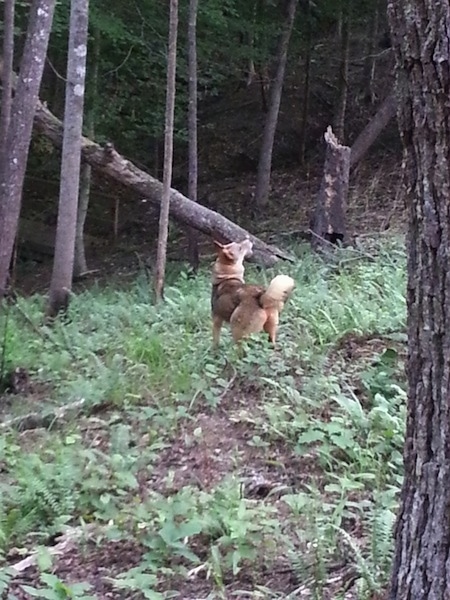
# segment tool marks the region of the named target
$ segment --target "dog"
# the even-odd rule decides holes
[[[275,346],[280,313],[295,285],[294,279],[285,275],[279,275],[272,279],[268,287],[245,284],[244,279],[244,259],[251,256],[253,244],[248,238],[239,243],[233,242],[224,245],[214,240],[217,251],[217,258],[213,267],[211,304],[213,327],[213,346],[217,347],[220,340],[221,328],[225,322],[230,324],[232,336],[235,343],[252,334],[264,331],[268,334],[270,342]]]

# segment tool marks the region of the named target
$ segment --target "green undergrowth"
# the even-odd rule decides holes
[[[147,598],[169,598],[195,578],[203,580],[211,598],[227,597],[230,585],[256,598],[296,597],[266,584],[264,574],[275,568],[292,570],[290,594],[309,588],[314,597],[321,598],[337,565],[353,565],[359,599],[370,598],[386,584],[390,566],[393,521],[402,473],[402,453],[405,401],[403,366],[405,327],[405,260],[401,241],[389,240],[362,250],[342,249],[325,258],[313,256],[307,247],[292,248],[297,260],[264,272],[248,266],[246,281],[265,282],[280,271],[296,279],[296,288],[281,317],[278,346],[275,353],[261,336],[246,342],[243,354],[232,345],[228,331],[223,331],[220,352],[211,350],[209,269],[205,268],[195,279],[181,272],[167,288],[164,303],[154,307],[144,272],[127,290],[94,287],[72,298],[69,318],[49,326],[42,324],[44,297],[20,298],[0,316],[0,331],[3,338],[3,375],[19,367],[29,374],[31,386],[21,394],[3,394],[2,422],[28,411],[43,412],[84,399],[83,413],[60,424],[56,419],[49,429],[22,434],[6,426],[0,439],[0,553],[7,557],[13,547],[29,549],[48,545],[48,540],[69,526],[81,526],[85,537],[101,545],[103,540],[134,540],[142,553],[140,564],[110,577],[109,583],[130,599],[137,590]],[[226,434],[213,428],[215,456],[226,457],[225,463],[213,457],[208,463],[214,474],[198,472],[180,486],[174,484],[180,472],[164,460],[175,447],[182,448],[188,470],[196,468],[198,450],[212,435],[198,417],[225,418],[229,427]],[[39,598],[97,597],[88,584],[75,589],[57,578],[47,560],[42,562]],[[264,494],[252,494],[248,475],[266,482]],[[9,575],[5,568],[0,574],[0,591],[7,588]],[[334,598],[344,598],[343,585],[334,589]],[[233,451],[227,442],[235,434]]]

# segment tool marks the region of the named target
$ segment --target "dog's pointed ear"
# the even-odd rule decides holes
[[[214,245],[218,248],[221,249],[223,249],[224,245],[217,241],[218,240],[213,240]]]

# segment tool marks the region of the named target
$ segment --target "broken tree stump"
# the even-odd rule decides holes
[[[312,241],[312,246],[316,251],[328,244],[344,243],[346,234],[345,221],[349,182],[350,158],[351,150],[349,146],[340,145],[330,125],[324,135],[327,146],[323,177],[317,197],[315,212],[311,223]]]

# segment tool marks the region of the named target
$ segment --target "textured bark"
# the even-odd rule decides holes
[[[357,137],[351,148],[350,163],[350,168],[355,167],[362,159],[384,129],[395,115],[397,107],[397,100],[395,92],[391,92],[385,99],[378,110],[366,126]]]
[[[80,277],[88,271],[86,258],[84,229],[89,205],[91,182],[91,165],[83,160],[80,170],[80,184],[75,244],[74,277]],[[95,137],[95,126],[96,102],[98,90],[98,76],[100,52],[100,34],[97,28],[95,28],[93,34],[92,61],[91,68],[88,72],[87,95],[87,108],[84,122],[87,136],[91,138]]]
[[[450,278],[449,264],[450,232],[450,122],[448,116],[448,104],[450,96],[450,9],[448,0],[389,0],[388,13],[397,67],[397,86],[399,127],[403,144],[407,203],[409,211],[407,300],[408,312],[408,413],[404,455],[405,471],[400,510],[396,528],[396,545],[391,586],[389,598],[393,600],[445,600],[450,598]]]
[[[347,202],[349,178],[350,148],[339,143],[329,126],[324,136],[327,145],[324,172],[320,189],[318,194],[315,212],[311,229],[313,233],[312,244],[313,248],[318,249],[325,243],[344,242],[346,233],[345,222],[345,214]]]
[[[157,302],[162,300],[164,284],[166,263],[169,220],[171,182],[172,180],[174,119],[176,88],[176,68],[178,23],[178,0],[170,0],[169,34],[168,45],[167,79],[165,122],[164,166],[162,195],[160,209],[159,230],[155,271],[155,298]]]
[[[13,81],[14,38],[14,24],[15,0],[4,0],[3,46],[3,63],[2,67],[3,71],[2,80],[2,97],[0,117],[0,174],[2,171],[4,158],[6,154],[6,140],[11,116]]]
[[[190,0],[189,5],[188,28],[188,59],[189,81],[188,124],[188,144],[189,148],[188,153],[188,196],[193,202],[197,202],[198,166],[197,119],[198,90],[197,75],[197,45],[196,32],[198,0]],[[199,263],[198,236],[196,229],[190,228],[187,230],[188,244],[188,256],[190,264],[194,272],[198,271]]]
[[[55,316],[58,312],[67,310],[69,302],[73,276],[75,244],[79,189],[85,80],[87,45],[89,0],[71,0],[69,43],[67,70],[66,95],[64,115],[64,131],[61,164],[61,179],[54,260],[47,311],[49,316]]]
[[[0,299],[5,295],[8,279],[8,273],[15,241],[20,213],[23,184],[31,138],[33,122],[45,60],[46,53],[54,12],[55,0],[34,0],[31,6],[27,34],[15,93],[11,109],[11,117],[6,140],[3,175],[0,185]]]
[[[259,161],[255,197],[255,204],[260,207],[266,205],[269,199],[273,145],[276,131],[281,100],[288,49],[290,39],[293,27],[298,0],[288,0],[285,22],[279,40],[277,55],[277,64],[275,78],[270,91],[270,99],[268,111],[264,129]]]

